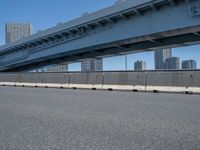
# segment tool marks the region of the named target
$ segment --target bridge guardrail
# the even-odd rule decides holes
[[[168,72],[162,71],[160,72],[148,72],[147,77],[147,81],[146,90],[149,91],[155,91],[160,92],[158,91],[173,92],[192,92],[197,93],[195,92],[200,92],[200,71],[182,71]]]
[[[100,73],[96,72],[91,73],[87,72],[89,73],[69,73],[70,79],[70,83],[69,87],[72,88],[79,88],[96,89],[102,89],[103,83],[103,73],[99,72]]]
[[[16,74],[10,73],[12,74],[6,73],[8,74],[0,74],[0,80],[1,84],[3,82],[18,82],[16,81],[20,82],[20,76],[22,75],[18,74]]]
[[[103,89],[118,90],[123,90],[140,91],[145,91],[146,83],[146,72],[105,72],[104,75]]]
[[[66,88],[81,89],[89,89],[112,90],[117,90],[136,91],[159,92],[167,92],[196,93],[200,93],[200,71],[151,71],[133,72],[129,71],[127,72],[93,72],[83,73],[79,72],[69,73],[12,73],[0,74],[0,85],[19,86],[44,87]]]

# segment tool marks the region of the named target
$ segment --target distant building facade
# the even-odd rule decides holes
[[[93,59],[87,60],[81,62],[81,71],[85,72],[92,71],[103,71],[103,59],[101,58],[97,59]]]
[[[176,69],[174,70],[179,69],[180,69],[180,58],[178,57],[169,57],[171,58],[167,58],[165,62],[165,69]]]
[[[11,43],[13,42],[21,39],[31,35],[32,29],[32,28],[31,24],[27,23],[7,23],[5,27],[6,40],[6,44]]]
[[[194,60],[186,60],[182,61],[182,69],[197,69],[197,62]]]
[[[157,50],[154,52],[155,62],[155,69],[165,69],[165,63],[166,59],[170,58],[171,56],[172,58],[172,53],[171,49],[163,49],[161,50]]]
[[[141,60],[137,60],[134,64],[134,69],[137,70],[147,70],[147,66],[146,62]]]
[[[68,64],[66,63],[62,63],[64,64],[55,65],[47,67],[47,72],[67,72],[68,70]]]

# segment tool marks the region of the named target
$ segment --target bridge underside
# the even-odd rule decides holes
[[[58,63],[80,61],[87,58],[101,58],[110,56],[119,55],[142,51],[150,51],[163,48],[170,47],[184,46],[192,44],[196,44],[200,43],[200,2],[195,0],[188,1],[182,0],[155,0],[136,7],[132,11],[125,10],[114,15],[105,17],[69,30],[65,30],[54,35],[49,35],[35,40],[28,43],[22,43],[19,45],[9,47],[0,51],[0,71],[22,71]]]
[[[58,64],[64,62],[74,62],[79,61],[90,58],[101,58],[105,57],[116,56],[143,51],[151,51],[157,49],[172,47],[181,46],[185,46],[193,44],[197,44],[200,43],[200,34],[190,33],[186,34],[164,38],[160,38],[151,40],[147,40],[142,42],[123,44],[122,40],[119,45],[114,46],[116,45],[114,44],[103,45],[100,47],[105,47],[105,48],[89,50],[89,52],[87,49],[83,49],[75,51],[68,52],[56,55],[53,55],[51,59],[51,57],[37,59],[33,61],[29,62],[25,62],[24,64],[20,63],[18,68],[18,64],[12,65],[12,67],[13,68],[4,70],[4,72],[8,72],[23,71],[31,69],[49,65],[52,64]]]

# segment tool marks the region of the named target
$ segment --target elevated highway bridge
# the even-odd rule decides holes
[[[22,71],[52,64],[75,61],[80,61],[86,58],[99,58],[116,55],[120,55],[134,52],[152,50],[169,47],[184,46],[190,44],[195,44],[200,43],[200,0],[127,0],[123,2],[120,2],[110,7],[91,13],[84,15],[74,20],[65,23],[59,24],[56,26],[10,44],[4,45],[0,47],[0,71]]]

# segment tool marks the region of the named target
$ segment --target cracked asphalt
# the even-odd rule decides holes
[[[168,94],[154,93],[143,93],[125,92],[103,91],[79,90],[57,89],[23,88],[15,87],[0,87],[0,149],[3,150],[200,150],[200,95],[194,95]]]

